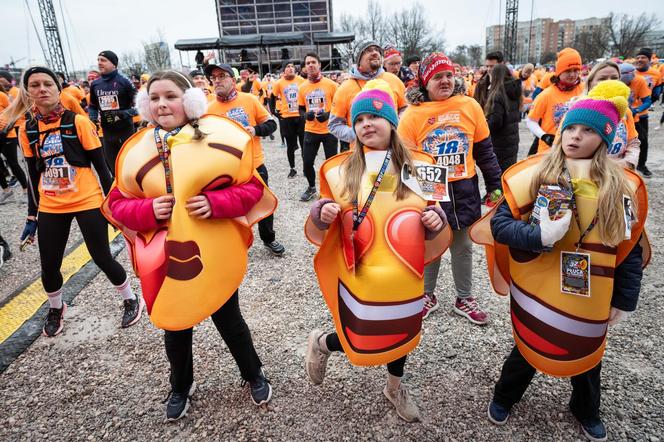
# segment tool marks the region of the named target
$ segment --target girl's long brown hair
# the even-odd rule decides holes
[[[629,196],[632,201],[632,209],[635,216],[637,212],[637,202],[622,167],[608,157],[606,143],[602,142],[593,155],[590,170],[590,178],[599,188],[598,197],[598,221],[597,228],[603,245],[616,246],[624,240],[625,228],[625,221],[623,203],[623,195]],[[541,184],[556,184],[569,189],[568,181],[562,176],[566,158],[562,146],[562,141],[559,139],[550,150],[546,157],[538,165],[530,189],[531,197],[535,198]]]
[[[364,146],[358,138],[352,154],[342,163],[342,169],[344,173],[344,181],[342,189],[342,196],[349,201],[353,201],[358,197],[362,178],[366,168],[366,163],[364,151]],[[405,163],[412,170],[413,166],[411,153],[403,144],[395,128],[391,126],[391,131],[390,146],[392,153],[391,161],[395,168],[399,177],[397,186],[395,193],[397,200],[401,200],[407,197],[411,191],[400,179],[400,173]]]

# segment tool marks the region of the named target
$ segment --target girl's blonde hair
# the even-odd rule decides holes
[[[587,95],[591,88],[590,86],[594,81],[595,77],[600,70],[605,68],[610,67],[614,68],[617,72],[620,79],[620,69],[618,65],[614,62],[610,60],[606,60],[595,65],[589,73],[588,77],[586,79],[584,87],[584,91],[582,95]]]
[[[34,100],[30,97],[26,87],[25,88],[24,75],[31,70],[26,70],[22,75],[20,80],[17,85],[19,88],[19,94],[0,115],[0,126],[5,126],[9,124],[13,124],[27,112],[33,117]],[[57,94],[61,94],[60,90]],[[57,83],[55,87],[57,88]]]
[[[364,151],[364,146],[358,138],[353,151],[346,159],[341,166],[344,173],[344,183],[342,189],[342,196],[349,201],[353,201],[358,197],[362,178],[366,168],[366,161]],[[405,163],[412,170],[413,166],[411,153],[403,144],[395,128],[391,125],[391,135],[389,147],[392,151],[391,161],[395,168],[399,177],[395,193],[397,200],[401,200],[407,197],[411,191],[400,179],[400,173]]]
[[[614,247],[623,241],[626,228],[623,204],[623,195],[630,197],[632,202],[632,210],[635,217],[637,212],[637,202],[622,167],[608,157],[606,143],[602,142],[593,155],[590,170],[590,179],[599,187],[598,196],[598,224],[594,227],[598,230],[601,241],[604,245]],[[542,184],[556,184],[569,189],[568,181],[562,176],[566,157],[563,150],[561,136],[551,149],[547,155],[538,165],[530,189],[531,196],[535,198]]]

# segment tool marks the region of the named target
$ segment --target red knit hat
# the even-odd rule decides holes
[[[454,67],[452,61],[447,56],[440,52],[434,52],[426,57],[420,64],[419,75],[421,84],[425,87],[431,78],[436,74],[440,72],[447,71],[454,73]]]
[[[384,47],[384,60],[386,60],[392,57],[397,56],[401,56],[401,54],[397,49],[396,47],[390,44],[389,44]]]

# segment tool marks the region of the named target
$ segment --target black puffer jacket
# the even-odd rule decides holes
[[[512,156],[518,152],[519,140],[520,104],[520,98],[522,93],[520,81],[511,79],[505,83],[507,102],[506,104],[502,96],[498,95],[495,100],[491,111],[487,116],[493,147],[497,157],[500,163],[501,158]]]

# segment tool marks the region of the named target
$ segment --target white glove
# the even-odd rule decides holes
[[[540,220],[541,238],[542,245],[546,247],[551,247],[558,241],[564,237],[568,230],[572,215],[571,211],[567,210],[562,218],[552,221],[549,216],[548,208],[540,208],[539,216]]]
[[[618,309],[614,307],[611,307],[610,312],[608,324],[611,326],[615,325],[625,320],[630,316],[632,312],[628,312]]]

